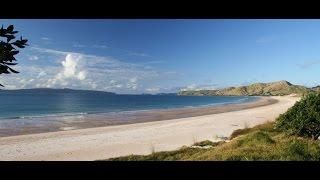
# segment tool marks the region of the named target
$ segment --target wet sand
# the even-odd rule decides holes
[[[205,115],[221,113],[225,112],[236,111],[257,107],[273,104],[277,102],[277,100],[272,98],[264,97],[260,97],[257,101],[235,104],[221,105],[200,107],[182,108],[162,110],[152,110],[133,112],[112,113],[87,115],[81,115],[69,117],[52,117],[41,119],[35,121],[32,119],[20,119],[20,124],[14,123],[14,121],[10,120],[5,124],[3,124],[7,122],[1,122],[5,128],[0,128],[0,137],[12,136],[17,135],[33,134],[51,132],[90,128],[108,126],[139,123],[157,121],[168,120],[182,118],[193,117]]]
[[[168,120],[161,120],[161,118],[176,117],[169,112],[157,114],[158,120],[151,122],[145,122],[130,124],[71,130],[72,126],[65,131],[34,134],[5,137],[0,137],[0,160],[95,160],[133,154],[148,154],[154,151],[174,150],[184,145],[190,145],[196,142],[206,140],[217,141],[217,137],[229,137],[233,130],[243,128],[246,126],[250,127],[270,121],[274,121],[279,114],[283,113],[299,99],[298,97],[283,96],[283,97],[262,98],[257,102],[249,103],[242,105],[224,106],[225,109],[214,110],[209,107],[207,109],[203,108],[180,111],[178,114],[182,116],[189,116],[184,118],[176,118]],[[202,110],[204,114],[198,113]]]

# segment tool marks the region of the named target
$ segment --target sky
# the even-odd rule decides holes
[[[17,56],[18,64],[14,67],[20,74],[0,75],[0,84],[6,85],[4,89],[39,88],[65,88],[99,90],[120,93],[161,93],[176,92],[182,89],[214,89],[232,86],[246,85],[257,82],[269,82],[281,80],[286,80],[294,84],[304,85],[309,87],[320,85],[320,20],[230,20],[213,19],[201,20],[197,19],[171,20],[150,19],[146,20],[95,20],[91,19],[83,20],[62,19],[58,20],[40,20],[16,19],[14,20],[0,20],[0,25],[6,26],[13,24],[23,38],[27,38],[30,46],[21,50]]]

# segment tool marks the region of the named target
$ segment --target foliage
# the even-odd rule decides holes
[[[0,32],[1,41],[0,42],[0,74],[20,73],[10,67],[15,65],[18,63],[15,63],[16,59],[14,56],[15,56],[19,53],[18,49],[27,46],[27,42],[28,40],[21,37],[17,40],[15,40],[15,34],[19,32],[18,31],[14,31],[14,26],[10,24],[7,28],[3,28],[3,26],[1,27]],[[4,86],[2,85],[0,84],[0,86]],[[14,40],[16,41],[11,41]]]
[[[209,146],[216,146],[222,143],[222,141],[217,142],[213,142],[208,140],[204,140],[206,141],[197,142],[192,145],[194,146],[198,146],[202,147]]]
[[[282,130],[291,135],[295,135],[307,137],[311,137],[317,140],[320,135],[320,93],[311,93],[305,96],[304,96],[302,100],[298,102],[285,113],[279,116],[277,119],[275,126],[277,129]]]

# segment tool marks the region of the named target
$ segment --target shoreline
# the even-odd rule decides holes
[[[22,126],[18,126],[12,121],[7,123],[12,123],[11,127],[3,128],[0,129],[0,137],[7,137],[21,135],[44,133],[51,132],[66,131],[71,130],[91,128],[112,126],[141,123],[159,121],[176,119],[200,116],[214,114],[236,111],[257,107],[264,106],[272,104],[277,103],[278,100],[267,97],[257,97],[258,99],[250,102],[226,104],[194,107],[190,107],[166,109],[160,109],[126,112],[121,112],[112,114],[104,113],[98,114],[82,115],[67,117],[54,117],[44,118],[44,120],[38,120],[38,122],[28,122],[28,119],[19,120],[28,125]]]
[[[133,154],[149,154],[154,151],[166,151],[178,149],[185,145],[189,146],[196,142],[206,140],[217,141],[216,137],[229,137],[234,130],[243,128],[246,126],[250,127],[270,121],[274,121],[279,114],[283,113],[301,98],[285,96],[283,97],[268,97],[277,100],[277,103],[235,111],[192,117],[172,119],[168,120],[147,122],[131,124],[101,127],[54,132],[35,134],[6,137],[0,138],[0,160],[97,160]]]

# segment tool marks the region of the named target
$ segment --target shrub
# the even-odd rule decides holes
[[[221,144],[225,142],[222,141],[214,142],[207,140],[199,142],[193,144],[193,146],[202,146],[200,147],[209,146],[216,146]]]
[[[304,96],[302,100],[298,102],[285,113],[279,116],[276,121],[275,128],[284,131],[290,135],[297,135],[307,137],[311,137],[317,140],[320,135],[320,93],[311,93]]]

